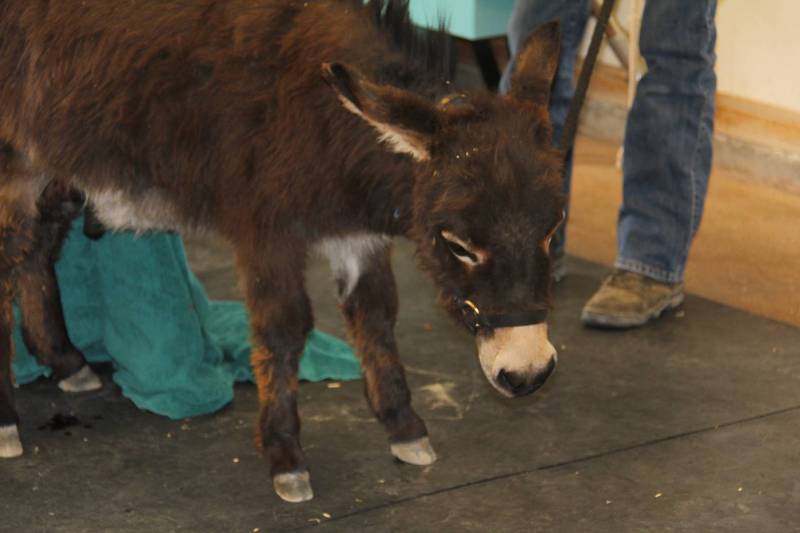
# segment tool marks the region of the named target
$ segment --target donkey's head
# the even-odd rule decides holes
[[[475,334],[481,366],[491,384],[506,396],[522,396],[538,389],[555,369],[556,351],[548,339],[545,317],[550,301],[550,241],[563,217],[565,202],[561,184],[562,154],[552,147],[552,132],[547,112],[550,89],[558,60],[559,40],[557,23],[549,23],[532,34],[519,57],[510,96],[454,94],[435,103],[399,88],[371,83],[350,68],[340,65],[324,65],[324,74],[347,109],[365,119],[392,150],[409,154],[419,163],[414,190],[413,236],[418,243],[420,260],[437,283],[444,306]]]

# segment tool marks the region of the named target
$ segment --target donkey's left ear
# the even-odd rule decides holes
[[[375,84],[367,80],[355,70],[342,64],[324,63],[322,67],[322,73],[325,80],[337,93],[345,108],[362,118],[378,132],[379,140],[387,143],[393,151],[412,155],[418,161],[430,160],[430,151],[433,138],[438,126],[439,118],[435,105],[410,92],[389,86]]]
[[[517,58],[515,70],[512,76],[510,95],[516,99],[530,101],[545,106],[549,105],[550,93],[554,77],[558,66],[560,50],[560,37],[559,22],[554,20],[546,23],[535,30],[528,37]]]

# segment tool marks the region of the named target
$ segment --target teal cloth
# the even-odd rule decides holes
[[[140,408],[175,419],[210,413],[222,408],[233,399],[233,383],[239,381],[253,381],[249,363],[249,317],[241,302],[210,302],[203,287],[189,269],[182,243],[178,235],[163,233],[138,236],[128,233],[109,233],[98,241],[90,241],[82,233],[82,218],[73,225],[56,268],[67,327],[71,340],[85,355],[89,362],[113,362],[113,378],[124,394]],[[314,381],[326,379],[347,380],[360,377],[360,367],[349,346],[338,338],[313,330],[300,363],[300,379]],[[50,373],[28,353],[18,325],[14,333],[16,353],[13,366],[18,383],[25,384]],[[19,326],[19,311],[15,308],[16,322]]]

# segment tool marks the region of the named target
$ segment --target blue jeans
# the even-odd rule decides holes
[[[623,200],[618,219],[618,247],[615,267],[642,274],[662,282],[675,283],[682,281],[691,242],[700,224],[711,165],[716,82],[714,70],[716,34],[715,22],[716,0],[651,0],[646,3],[642,21],[640,49],[649,69],[638,84],[633,106],[628,117],[624,143],[623,180]],[[576,55],[585,24],[588,3],[584,0],[517,0],[509,27],[509,39],[512,52],[518,50],[527,35],[541,23],[556,18],[562,20],[562,55],[550,105],[551,117],[558,136],[563,125],[574,82],[573,75]],[[504,76],[501,90],[507,91],[513,61]]]

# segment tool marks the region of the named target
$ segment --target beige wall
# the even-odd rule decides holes
[[[719,5],[717,18],[718,28],[718,83],[721,91],[800,111],[800,2],[796,0],[725,0]]]
[[[718,39],[717,48],[718,61],[717,70],[719,91],[800,112],[800,0],[720,0],[717,16]],[[631,0],[618,0],[617,16],[621,23],[627,27]],[[608,50],[604,50],[602,61],[614,64],[615,60]]]

